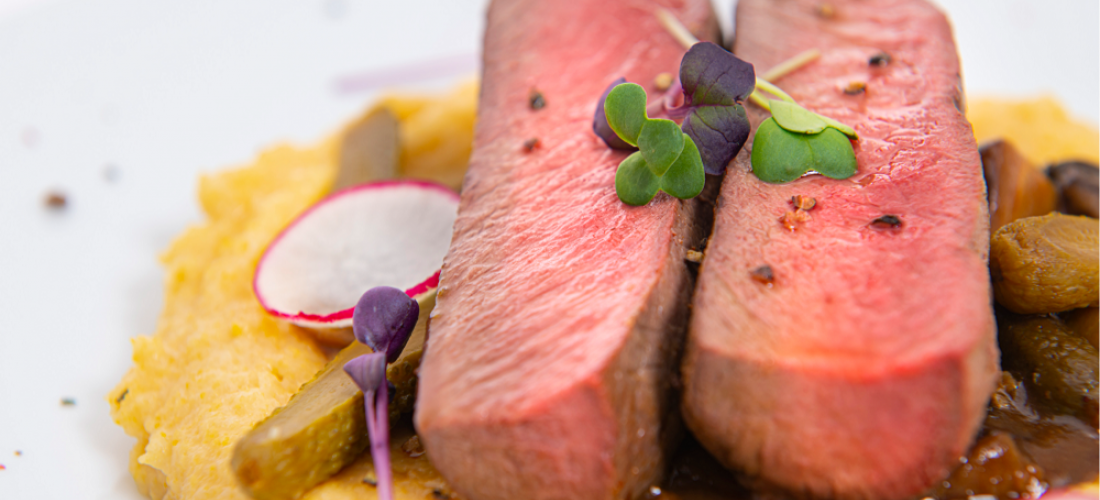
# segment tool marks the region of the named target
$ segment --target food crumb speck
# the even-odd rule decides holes
[[[402,444],[401,448],[407,455],[413,458],[417,458],[424,455],[425,451],[418,436],[414,435]]]
[[[852,81],[843,89],[844,93],[848,95],[857,95],[866,92],[866,83],[861,81]]]
[[[64,406],[75,406],[77,401],[73,398],[69,397],[65,397],[60,400],[61,405]]]
[[[797,229],[799,224],[805,222],[812,220],[812,217],[805,210],[797,209],[792,211],[788,211],[779,217],[779,221],[782,226],[788,230],[793,232]]]
[[[662,72],[655,77],[653,82],[656,89],[660,91],[664,91],[668,90],[671,86],[674,79],[672,74],[667,72]]]
[[[109,163],[103,166],[102,173],[103,179],[108,182],[114,182],[118,180],[120,176],[120,170],[115,164]]]
[[[51,191],[46,193],[44,200],[46,207],[53,210],[60,210],[65,208],[68,204],[67,196],[63,192],[57,191]]]
[[[820,17],[827,19],[834,17],[836,13],[834,6],[832,4],[825,2],[818,4],[816,10],[816,14]]]
[[[792,204],[796,209],[801,210],[805,210],[807,211],[813,209],[816,205],[816,199],[812,197],[800,195],[794,195],[790,200]]]
[[[14,453],[15,456],[20,457],[24,454],[23,453],[21,450],[15,450]]]
[[[685,256],[685,260],[695,263],[701,263],[704,257],[704,253],[698,250],[687,250]]]

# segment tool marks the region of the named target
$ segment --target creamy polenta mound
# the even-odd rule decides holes
[[[1090,125],[1071,116],[1054,97],[1047,96],[1030,99],[985,98],[974,99],[968,104],[967,117],[971,122],[978,145],[997,139],[1004,139],[1011,143],[1029,160],[1038,167],[1070,160],[1083,160],[1095,164],[1100,162],[1100,134],[1094,124]]]
[[[266,314],[254,296],[251,285],[256,264],[271,239],[296,216],[328,193],[336,173],[342,131],[312,147],[278,146],[264,152],[250,165],[200,178],[199,199],[207,220],[178,237],[160,259],[166,268],[165,305],[153,335],[133,338],[133,366],[108,397],[114,421],[138,441],[130,455],[130,469],[140,491],[154,499],[248,499],[229,466],[235,442],[260,421],[285,402],[323,367],[328,357],[309,332]],[[401,174],[434,180],[456,187],[460,184],[472,145],[477,85],[469,82],[442,96],[389,96],[379,102],[399,119]],[[434,498],[433,490],[449,490],[424,455],[414,458],[398,449],[412,433],[398,429],[391,440],[397,498]],[[376,498],[376,490],[362,480],[374,470],[368,453],[302,497],[308,499]]]

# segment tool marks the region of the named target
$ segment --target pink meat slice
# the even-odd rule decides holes
[[[667,7],[699,36],[717,32],[708,0],[568,1],[498,0],[490,6],[484,49],[484,70],[474,150],[463,189],[451,247],[444,262],[437,305],[432,312],[428,346],[421,370],[415,425],[433,463],[460,494],[471,499],[600,499],[636,497],[661,478],[668,444],[676,437],[680,413],[672,394],[672,379],[682,348],[693,281],[683,260],[686,249],[701,239],[694,222],[695,202],[684,202],[661,195],[646,207],[631,208],[618,200],[614,190],[615,169],[626,153],[609,149],[590,130],[598,96],[620,75],[649,88],[659,72],[677,72],[684,49],[659,25],[654,12]],[[534,92],[542,94],[546,106],[535,110],[530,103]],[[529,150],[523,145],[537,138],[539,144]]]
[[[923,491],[955,466],[978,428],[995,381],[998,360],[986,259],[989,239],[985,187],[974,137],[963,113],[959,66],[950,26],[940,11],[921,0],[830,0],[827,7],[817,0],[740,0],[734,53],[763,70],[812,47],[822,51],[821,59],[775,82],[805,107],[854,126],[861,138],[855,145],[859,173],[843,182],[813,175],[780,186],[764,183],[751,174],[747,150],[734,159],[722,184],[714,229],[700,274],[683,368],[685,420],[700,440],[725,465],[793,491],[829,498],[903,499]],[[797,195],[817,199],[801,222],[790,199]],[[865,92],[849,95],[843,91],[852,82],[865,82]],[[889,62],[870,65],[873,55],[888,53]],[[767,116],[760,108],[749,106],[756,122]],[[774,279],[769,283],[763,266],[769,266]]]

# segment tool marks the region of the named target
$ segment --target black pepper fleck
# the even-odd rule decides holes
[[[888,53],[884,52],[880,52],[872,56],[871,56],[868,62],[870,66],[882,67],[887,65],[892,61],[892,57]]]
[[[871,226],[878,228],[897,228],[901,226],[902,222],[900,218],[894,215],[888,215],[884,215],[872,221]]]
[[[532,90],[529,96],[529,104],[530,108],[534,110],[538,110],[543,108],[547,105],[545,98],[542,93],[537,90]]]
[[[126,397],[128,394],[129,390],[127,387],[122,393],[116,400],[116,404],[121,404],[121,403]]]
[[[774,283],[774,272],[770,265],[763,265],[750,272],[750,277],[755,281],[761,284],[770,285]]]
[[[432,495],[434,499],[441,500],[449,500],[450,496],[439,489],[432,489]]]
[[[62,398],[60,402],[62,406],[75,406],[76,402],[74,398],[68,397],[64,397],[66,398]]]
[[[376,487],[377,485],[377,481],[374,477],[367,476],[362,479],[362,483],[365,484]]]
[[[524,150],[529,153],[536,149],[540,146],[541,142],[536,136],[535,138],[531,138],[524,141],[523,146]]]

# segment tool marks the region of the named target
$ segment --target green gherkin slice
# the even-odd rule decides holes
[[[285,406],[277,409],[237,442],[231,462],[231,466],[241,484],[252,497],[258,500],[293,500],[314,486],[335,474],[358,457],[369,445],[362,393],[343,369],[344,363],[360,355],[372,352],[369,346],[354,342],[341,351],[309,382],[303,385]],[[418,322],[405,349],[397,361],[387,366],[387,378],[396,388],[394,399],[389,408],[391,422],[413,409],[417,383],[415,373],[423,353],[427,319],[435,303],[435,291],[418,298],[421,307]]]

